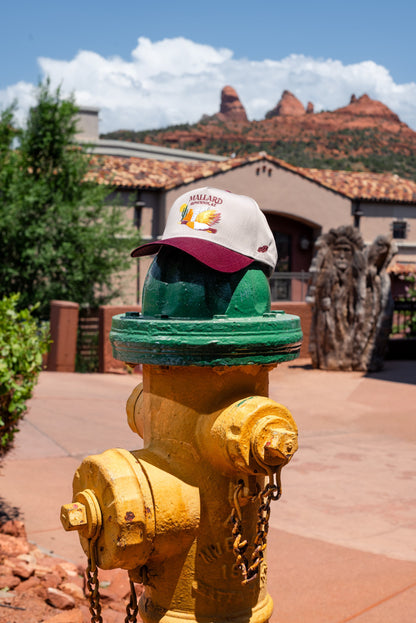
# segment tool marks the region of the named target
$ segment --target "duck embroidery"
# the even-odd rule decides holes
[[[217,229],[211,226],[220,222],[221,214],[213,209],[208,209],[201,212],[194,216],[193,209],[189,208],[188,204],[184,204],[180,207],[181,215],[181,219],[180,223],[188,226],[193,229],[212,233],[216,233]]]

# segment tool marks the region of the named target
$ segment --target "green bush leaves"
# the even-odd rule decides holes
[[[30,398],[42,367],[42,355],[47,352],[49,343],[49,334],[47,325],[39,325],[29,309],[18,310],[19,298],[18,293],[0,300],[0,458],[4,455],[10,447],[15,434],[18,430],[18,423],[27,409],[26,401]]]

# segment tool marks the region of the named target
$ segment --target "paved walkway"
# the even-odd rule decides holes
[[[271,373],[270,396],[289,407],[300,429],[300,449],[282,475],[283,497],[272,508],[269,542],[269,589],[276,604],[271,623],[415,623],[416,612],[416,362],[386,362],[385,371],[375,374],[322,372],[310,369],[305,359],[279,366]],[[127,427],[124,404],[139,377],[130,375],[86,375],[43,372],[18,436],[15,449],[8,455],[0,472],[0,504],[11,513],[19,511],[23,514],[29,538],[39,546],[75,562],[85,562],[77,535],[63,532],[59,520],[60,505],[71,500],[71,482],[76,468],[85,456],[113,447],[138,448],[141,441]]]

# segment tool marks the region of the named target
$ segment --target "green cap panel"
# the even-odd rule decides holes
[[[211,269],[185,253],[173,248],[162,248],[154,260],[147,274],[143,291],[143,316],[148,317],[168,316],[172,318],[211,318],[215,315],[224,314],[235,317],[260,315],[270,310],[270,291],[267,278],[257,264],[235,273],[224,273]]]

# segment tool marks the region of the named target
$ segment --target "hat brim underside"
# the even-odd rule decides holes
[[[170,246],[185,252],[207,266],[213,269],[221,272],[230,273],[236,272],[245,268],[255,261],[254,259],[212,242],[200,239],[196,240],[192,238],[180,238],[178,237],[145,244],[138,247],[131,254],[132,257],[138,257],[150,255],[157,253],[162,246]]]

